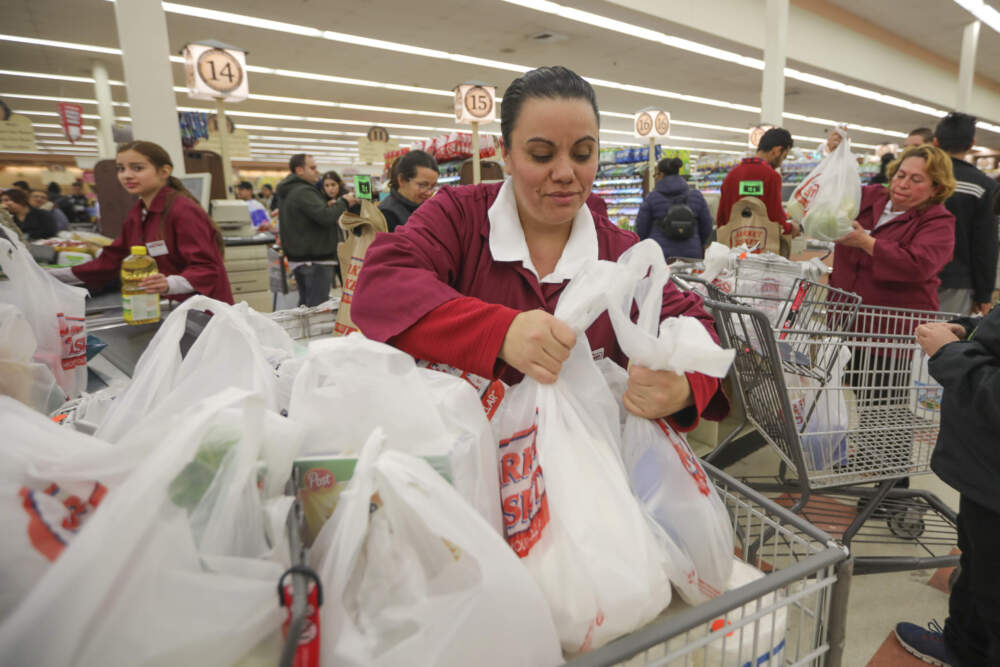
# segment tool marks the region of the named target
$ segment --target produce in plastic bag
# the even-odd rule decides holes
[[[65,395],[59,386],[49,366],[32,361],[37,347],[34,333],[23,315],[17,307],[11,304],[0,303],[0,395],[8,395],[45,414],[49,414],[59,408],[65,402]]]
[[[424,460],[398,451],[386,450],[384,433],[377,429],[362,449],[358,464],[331,520],[325,526],[310,552],[311,562],[324,584],[325,600],[321,620],[323,664],[351,667],[426,664],[440,667],[474,665],[553,665],[562,663],[557,637],[546,604],[534,581],[490,525]]]
[[[794,219],[801,221],[806,235],[824,241],[833,241],[844,236],[852,231],[852,221],[857,217],[861,196],[861,184],[856,156],[850,151],[850,142],[842,128],[834,128],[842,137],[842,142],[811,171],[793,193],[788,206],[788,213]]]
[[[827,471],[846,462],[848,454],[847,437],[849,426],[849,415],[845,394],[846,389],[836,389],[844,386],[844,372],[851,359],[851,349],[845,345],[837,349],[827,386],[821,386],[819,382],[812,378],[786,373],[785,378],[789,394],[789,399],[796,427],[799,432],[806,466],[813,471]],[[834,339],[828,339],[826,345],[834,343]]]
[[[575,653],[594,649],[651,621],[670,601],[671,592],[664,553],[653,528],[631,492],[620,453],[619,409],[591,354],[584,331],[606,307],[605,295],[610,283],[630,279],[616,263],[592,261],[579,271],[561,295],[554,315],[577,332],[577,343],[554,384],[543,385],[529,378],[510,388],[494,421],[501,435],[501,491],[507,540],[538,583],[548,601],[564,652]]]
[[[622,437],[622,454],[633,490],[645,509],[669,537],[668,545],[678,546],[695,569],[693,582],[685,569],[672,569],[672,581],[688,602],[697,603],[716,596],[723,590],[731,574],[733,545],[730,521],[724,505],[687,442],[665,419],[648,420],[630,414],[626,417]],[[645,241],[629,249],[618,262],[644,277],[633,289],[627,281],[618,281],[611,286],[609,314],[620,346],[631,362],[657,371],[698,372],[714,377],[725,377],[734,357],[734,351],[721,349],[699,321],[689,317],[670,318],[660,323],[663,288],[670,274],[656,243]],[[633,323],[630,317],[634,300],[639,302],[639,322]]]
[[[256,465],[268,427],[264,401],[240,390],[228,390],[204,400],[168,421],[150,419],[134,437],[114,447],[96,446],[64,453],[69,461],[56,461],[51,455],[62,442],[94,442],[79,434],[54,427],[59,438],[44,443],[45,455],[31,462],[28,470],[37,480],[54,473],[61,484],[80,479],[109,479],[108,492],[93,513],[26,598],[0,626],[0,653],[10,664],[94,666],[173,665],[231,665],[264,638],[278,631],[284,616],[273,589],[285,566],[264,557],[246,557],[241,551],[267,528],[260,504],[247,503],[249,487],[256,491]],[[169,500],[169,487],[219,425],[241,424],[242,436],[233,444],[210,489],[192,515]],[[144,452],[138,464],[123,474],[121,453]],[[29,420],[22,420],[25,431],[42,429]],[[195,520],[198,510],[205,512],[199,527]]]
[[[86,290],[65,284],[50,275],[34,261],[27,248],[15,240],[0,237],[0,273],[6,277],[0,281],[0,302],[12,304],[20,310],[33,331],[37,344],[33,354],[34,361],[44,364],[50,368],[58,384],[67,397],[76,398],[86,387],[87,376],[86,359],[85,304]]]
[[[314,340],[296,378],[289,407],[289,419],[305,427],[307,434],[304,455],[356,454],[376,427],[384,428],[389,448],[423,457],[448,456],[454,487],[499,533],[501,528],[496,461],[496,440],[476,392],[465,380],[445,374],[418,368],[411,356],[388,345],[369,340],[358,332],[345,337]]]

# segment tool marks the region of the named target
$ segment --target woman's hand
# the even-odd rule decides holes
[[[348,193],[343,196],[349,207],[355,207],[358,203],[358,199],[352,194]]]
[[[623,401],[626,409],[634,415],[649,419],[662,418],[676,413],[696,403],[687,376],[669,371],[654,371],[641,366],[633,365],[629,369],[629,377]]]
[[[550,384],[555,382],[563,364],[569,357],[572,350],[576,343],[576,335],[569,326],[543,310],[533,310],[520,313],[513,320],[507,332],[499,355],[501,359],[514,368],[542,384]]]
[[[165,294],[168,292],[169,286],[166,276],[160,273],[156,273],[145,278],[141,281],[139,286],[148,293]]]
[[[964,328],[958,325],[941,322],[932,322],[919,325],[915,331],[916,339],[918,343],[929,357],[933,356],[940,348],[949,343],[958,341],[966,336]]]
[[[853,230],[845,236],[835,240],[835,243],[849,247],[860,248],[870,255],[873,255],[876,240],[871,236],[867,232],[856,219],[852,223]]]

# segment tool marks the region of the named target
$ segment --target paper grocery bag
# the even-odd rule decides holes
[[[755,253],[775,253],[787,258],[790,253],[790,242],[782,236],[782,228],[780,224],[769,219],[765,204],[758,197],[744,197],[735,202],[731,210],[729,220],[719,235],[719,240],[732,248],[742,245],[753,248]]]
[[[343,291],[333,335],[342,336],[358,330],[350,315],[350,307],[367,250],[375,238],[376,232],[387,232],[386,220],[376,204],[369,200],[361,200],[361,214],[357,215],[349,212],[344,213],[339,220],[339,225],[347,234],[347,239],[338,245],[338,255],[343,287]],[[360,230],[360,235],[355,234],[355,230]]]

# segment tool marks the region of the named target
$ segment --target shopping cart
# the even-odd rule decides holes
[[[718,469],[706,463],[703,468],[713,481],[731,517],[738,557],[764,572],[764,577],[728,592],[708,602],[674,612],[674,605],[658,621],[594,651],[568,661],[572,667],[593,667],[615,665],[713,665],[741,667],[746,664],[795,666],[808,665],[836,667],[841,661],[851,570],[847,549],[834,543],[826,533]]]
[[[931,492],[896,487],[898,482],[912,475],[927,474],[939,426],[941,388],[928,374],[926,356],[914,341],[913,332],[919,323],[950,319],[950,314],[860,305],[858,296],[805,280],[797,280],[788,295],[742,297],[708,285],[707,307],[714,312],[723,343],[737,351],[732,371],[748,421],[776,449],[780,463],[775,477],[746,479],[754,488],[777,497],[777,501],[833,535],[853,550],[856,574],[951,566],[959,559],[951,553],[956,544],[955,513]],[[725,444],[708,457],[718,456]]]

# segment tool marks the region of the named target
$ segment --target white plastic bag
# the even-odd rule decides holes
[[[325,599],[321,628],[323,665],[382,667],[421,664],[440,666],[491,665],[553,665],[562,663],[558,640],[543,597],[532,579],[494,530],[422,459],[383,447],[385,435],[377,428],[363,448],[353,476],[342,495],[333,518],[323,528],[309,554],[324,585]]]
[[[800,436],[805,463],[808,469],[814,471],[829,471],[845,462],[848,456],[847,437],[849,426],[849,415],[844,388],[844,375],[847,364],[851,361],[851,349],[845,345],[837,351],[828,382],[824,385],[812,378],[786,373],[785,378],[794,420]]]
[[[289,409],[289,418],[303,426],[307,431],[305,455],[356,454],[376,427],[381,427],[386,434],[389,448],[418,456],[447,456],[454,488],[500,533],[501,527],[498,484],[496,470],[496,441],[477,394],[468,383],[457,377],[418,368],[411,356],[390,346],[370,340],[356,332],[344,337],[315,340],[310,344],[309,352],[296,377]]]
[[[110,442],[117,442],[143,417],[153,414],[176,414],[226,388],[234,387],[260,393],[268,410],[278,411],[277,384],[274,367],[285,353],[294,355],[294,343],[278,325],[250,309],[244,301],[235,306],[203,296],[194,296],[175,309],[165,320],[137,363],[132,381],[125,393],[111,404],[95,435]],[[187,313],[192,310],[210,310],[213,315],[183,358],[179,346],[186,329]]]
[[[32,360],[37,348],[35,335],[24,316],[17,307],[11,304],[0,303],[0,395],[8,395],[44,414],[49,414],[59,408],[65,401],[65,395],[57,383],[50,367]]]
[[[670,601],[671,592],[663,553],[653,529],[630,491],[620,452],[619,408],[593,359],[584,331],[606,307],[605,291],[615,280],[630,280],[616,263],[592,261],[579,271],[561,295],[554,315],[577,332],[577,342],[555,383],[543,386],[528,377],[508,391],[495,420],[501,439],[501,490],[506,538],[546,595],[564,651],[574,653],[596,648],[651,621]]]
[[[731,573],[733,546],[731,524],[725,507],[687,442],[665,419],[649,420],[629,414],[625,420],[622,438],[622,454],[633,490],[645,509],[669,537],[668,546],[678,546],[696,571],[693,581],[687,567],[677,567],[678,557],[673,555],[672,581],[688,602],[697,603],[722,593]],[[725,377],[734,357],[734,350],[724,350],[714,341],[701,323],[691,317],[676,317],[660,322],[663,289],[669,274],[656,243],[642,242],[624,253],[618,262],[646,276],[632,290],[624,280],[611,286],[609,314],[620,346],[631,362],[657,371],[698,372],[714,377]],[[632,323],[630,316],[634,299],[639,301],[638,323]]]
[[[792,218],[801,221],[806,235],[824,241],[833,241],[853,231],[851,222],[857,217],[861,196],[861,184],[856,156],[850,151],[850,142],[843,130],[834,128],[842,137],[841,143],[812,170],[793,193],[788,206],[788,211]]]
[[[16,610],[0,626],[0,654],[12,664],[107,666],[144,665],[231,665],[264,638],[278,630],[284,615],[276,601],[275,586],[284,568],[274,561],[239,556],[232,541],[217,555],[198,551],[189,511],[180,506],[177,484],[202,449],[213,441],[213,429],[241,424],[242,432],[219,469],[237,469],[250,477],[229,476],[229,490],[255,486],[256,475],[244,462],[255,458],[265,432],[265,404],[260,398],[238,390],[227,390],[176,416],[172,423],[152,422],[139,435],[158,444],[137,443],[147,454],[117,487],[112,485],[96,511]],[[49,469],[63,467],[67,477],[93,475],[97,468],[107,467],[109,479],[118,475],[116,459],[119,449],[134,447],[131,441],[78,456],[94,461],[93,470],[49,460]],[[207,492],[203,497],[220,524],[241,522],[248,507]],[[61,436],[79,439],[85,436],[64,431]]]
[[[86,359],[85,304],[86,290],[65,284],[50,275],[36,263],[26,248],[18,242],[0,238],[0,272],[7,278],[0,281],[0,301],[12,304],[21,311],[34,332],[37,345],[33,359],[49,367],[62,390],[69,398],[76,398],[86,387],[87,378]]]

